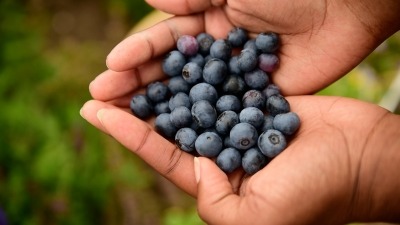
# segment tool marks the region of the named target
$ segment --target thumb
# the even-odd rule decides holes
[[[236,219],[239,214],[240,197],[235,194],[226,174],[221,170],[217,166],[214,162],[207,158],[203,157],[194,157],[194,167],[196,178],[198,184],[197,203],[199,216],[208,224],[227,224],[232,225],[237,224],[238,220]]]

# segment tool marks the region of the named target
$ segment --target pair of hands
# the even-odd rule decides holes
[[[146,30],[130,36],[117,45],[107,57],[108,70],[98,76],[90,85],[90,91],[94,99],[87,102],[81,110],[81,115],[97,128],[109,134],[186,192],[198,199],[199,216],[209,224],[337,224],[357,220],[372,221],[376,220],[399,221],[399,210],[400,203],[399,195],[400,185],[396,178],[384,176],[389,173],[396,174],[400,160],[398,130],[400,118],[377,106],[356,100],[337,97],[308,96],[333,82],[356,66],[384,40],[399,29],[400,25],[396,15],[400,12],[400,2],[388,0],[383,3],[375,3],[371,0],[359,2],[355,0],[325,1],[304,0],[295,2],[286,0],[277,2],[270,0],[235,1],[209,0],[147,0],[149,4],[160,10],[176,15]],[[243,27],[254,35],[264,31],[273,31],[280,34],[282,44],[279,54],[281,62],[280,67],[272,76],[273,82],[281,88],[291,105],[291,110],[299,114],[302,122],[300,129],[286,150],[263,169],[251,177],[245,177],[240,170],[227,176],[211,160],[201,157],[195,159],[155,132],[152,126],[153,120],[143,121],[130,114],[129,102],[133,94],[141,90],[152,81],[167,79],[161,69],[161,60],[166,53],[173,48],[178,37],[183,34],[195,35],[201,32],[208,32],[216,38],[224,38],[233,26]]]

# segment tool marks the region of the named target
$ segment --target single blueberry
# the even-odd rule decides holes
[[[246,150],[252,147],[257,143],[258,135],[256,128],[250,124],[246,123],[239,123],[233,127],[230,132],[230,140],[233,147],[240,150]]]
[[[236,27],[229,31],[227,39],[233,48],[234,47],[240,47],[244,45],[248,39],[248,36],[247,31],[242,28]]]
[[[284,113],[290,112],[290,106],[288,101],[281,95],[273,95],[269,97],[266,102],[266,109],[269,114],[273,116]]]
[[[235,75],[231,74],[233,75],[229,75],[224,81],[222,85],[222,90],[224,94],[229,94],[233,95],[240,96],[244,93],[247,87],[243,78],[237,75]]]
[[[183,35],[179,37],[177,41],[177,49],[183,54],[187,56],[192,56],[198,53],[199,45],[195,37],[194,37],[190,35]]]
[[[210,103],[214,105],[217,102],[218,98],[218,94],[216,89],[213,85],[206,83],[200,83],[195,85],[194,85],[189,92],[189,97],[192,104],[193,104],[198,101],[203,100],[209,101]]]
[[[171,111],[169,107],[169,101],[167,100],[165,100],[163,101],[156,104],[155,103],[154,110],[155,115],[158,115],[164,113],[170,113]]]
[[[191,152],[195,150],[195,142],[198,136],[196,132],[192,129],[190,128],[182,128],[178,130],[175,136],[175,142],[178,147],[182,150],[187,152]]]
[[[239,118],[236,112],[232,111],[223,111],[218,117],[215,124],[215,127],[218,133],[222,135],[226,135],[230,133],[231,129],[237,124],[239,123]]]
[[[158,115],[155,120],[155,130],[163,136],[170,139],[175,137],[176,131],[177,133],[177,128],[173,125],[170,119],[170,114],[168,113],[163,113],[159,115]]]
[[[226,173],[231,173],[242,165],[242,158],[240,153],[237,149],[233,148],[226,148],[221,151],[217,157],[216,162],[217,166],[223,171]]]
[[[246,108],[245,108],[240,112],[239,117],[240,122],[243,122],[248,123],[252,125],[256,128],[261,128],[264,122],[264,116],[263,112],[259,109],[255,107],[248,107]]]
[[[230,110],[235,112],[238,113],[242,109],[241,102],[239,99],[239,98],[234,95],[224,95],[220,97],[216,103],[216,109],[218,113],[222,113],[222,112]]]
[[[286,148],[287,144],[285,137],[280,131],[272,129],[271,129],[262,133],[259,137],[258,142],[258,146],[261,152],[265,155],[270,158],[276,157],[279,154]]]
[[[233,145],[231,143],[229,135],[225,137],[223,141],[225,149],[226,148],[233,147]]]
[[[238,57],[237,62],[238,62],[238,66],[242,72],[249,72],[253,70],[257,67],[258,63],[258,57],[256,53],[253,50],[249,49],[243,49]]]
[[[170,115],[170,119],[173,125],[178,128],[189,127],[192,122],[192,119],[191,110],[183,106],[180,106],[171,111]]]
[[[142,94],[137,94],[133,96],[130,102],[130,108],[133,113],[137,116],[142,119],[146,118],[152,115],[153,111],[153,106],[151,101],[146,95]]]
[[[244,44],[243,49],[248,49],[253,51],[257,54],[258,54],[258,50],[255,43],[255,39],[250,39]]]
[[[187,57],[187,62],[191,62],[195,63],[201,67],[202,68],[204,67],[205,63],[206,62],[204,57],[200,54],[199,53],[195,55],[188,58]]]
[[[264,53],[272,53],[276,51],[279,47],[280,43],[279,37],[276,33],[270,32],[266,32],[268,33],[261,33],[257,35],[255,42],[257,49]]]
[[[232,52],[232,48],[229,42],[225,39],[218,39],[211,45],[210,50],[210,54],[213,58],[217,58],[222,60],[224,61],[228,61],[231,56]]]
[[[262,92],[266,99],[268,99],[270,96],[275,95],[281,95],[280,89],[277,85],[273,84],[269,84]]]
[[[208,60],[203,69],[203,74],[202,74],[204,81],[212,85],[216,85],[222,83],[227,75],[228,70],[227,66],[225,62],[219,59],[215,58]]]
[[[169,90],[167,86],[163,83],[158,81],[150,83],[147,87],[146,92],[147,97],[153,102],[155,103],[167,100],[169,94]]]
[[[187,108],[191,108],[191,103],[189,97],[186,93],[180,92],[175,95],[172,96],[169,101],[169,107],[172,112],[176,107],[183,106]]]
[[[291,135],[295,133],[298,129],[300,125],[300,119],[298,115],[296,113],[292,112],[288,112],[288,113],[279,114],[274,117],[273,123],[273,127],[281,132],[285,135]]]
[[[168,81],[168,85],[167,85],[169,89],[171,94],[174,95],[180,92],[182,92],[188,94],[190,90],[191,86],[184,80],[182,76],[177,76],[173,77],[170,77],[172,78]]]
[[[236,74],[238,75],[242,73],[242,71],[239,66],[238,60],[239,56],[235,55],[236,56],[232,56],[229,61],[228,66],[228,70],[230,73],[231,74]]]
[[[162,63],[162,69],[164,73],[171,77],[181,75],[182,71],[183,68],[186,63],[186,61],[185,57],[182,53],[177,50],[174,50],[167,54]]]
[[[203,77],[203,69],[197,64],[193,62],[189,62],[183,67],[182,72],[182,76],[186,82],[193,85],[198,83],[202,81]]]
[[[256,69],[250,72],[246,72],[244,76],[244,79],[246,83],[251,89],[262,90],[269,84],[269,78],[267,73],[259,69]]]
[[[279,59],[277,55],[275,54],[267,53],[263,53],[258,56],[258,67],[262,70],[268,73],[270,73],[274,72],[277,68],[279,64]]]
[[[274,117],[270,115],[264,115],[264,120],[263,125],[261,129],[261,132],[268,131],[266,130],[272,129],[274,128],[273,123]]]
[[[196,122],[200,127],[205,128],[209,128],[214,126],[217,119],[217,113],[215,109],[208,101],[204,100],[200,100],[200,101],[195,102],[192,107],[191,112],[194,122]]]
[[[205,56],[209,54],[211,45],[212,45],[215,40],[210,34],[205,33],[201,33],[196,36],[196,39],[199,45],[199,53],[200,53],[204,56]]]
[[[247,150],[244,154],[242,158],[242,167],[247,174],[252,175],[259,171],[263,168],[268,164],[269,160],[257,147],[253,147],[253,148]]]
[[[196,140],[195,143],[195,148],[198,154],[202,156],[208,157],[210,158],[218,156],[219,154],[222,150],[223,145],[222,140],[219,136],[219,135],[213,132],[205,132],[201,134],[200,134]]]
[[[242,102],[243,108],[251,107],[255,107],[260,109],[262,110],[265,106],[265,98],[261,92],[257,90],[249,90],[244,94],[242,98]]]

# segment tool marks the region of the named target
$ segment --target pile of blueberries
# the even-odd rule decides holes
[[[254,38],[249,38],[247,30],[236,27],[229,32],[226,39],[214,39],[210,34],[201,33],[196,36],[186,35],[180,36],[176,43],[177,48],[166,55],[162,64],[162,70],[171,78],[166,82],[157,81],[148,85],[145,94],[135,94],[130,103],[130,107],[133,113],[140,118],[145,119],[155,114],[155,129],[166,138],[174,141],[181,150],[194,154],[215,159],[217,165],[226,173],[230,173],[238,168],[242,167],[247,174],[254,174],[268,164],[271,159],[275,157],[286,148],[289,139],[298,129],[300,125],[300,120],[297,114],[290,111],[290,105],[280,91],[279,87],[271,83],[269,75],[276,69],[280,62],[276,52],[280,46],[280,40],[278,34],[271,32],[260,33]]]

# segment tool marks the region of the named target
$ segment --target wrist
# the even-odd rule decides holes
[[[379,122],[368,137],[364,148],[359,159],[357,171],[356,180],[351,194],[352,210],[351,221],[357,221],[370,222],[374,221],[393,222],[400,222],[400,179],[398,179],[398,173],[400,170],[400,116],[389,113],[387,113]]]

